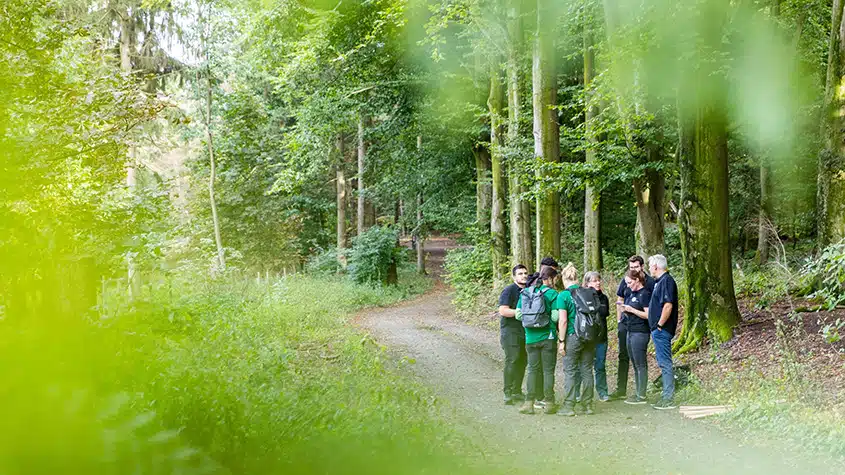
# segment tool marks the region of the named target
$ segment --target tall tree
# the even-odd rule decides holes
[[[216,165],[212,126],[213,80],[211,65],[212,3],[206,5],[208,9],[201,17],[200,22],[202,29],[201,40],[204,44],[205,70],[205,112],[204,116],[206,145],[209,158],[209,168],[210,172],[208,184],[209,202],[212,214],[213,227],[217,256],[218,269],[224,270],[226,265],[215,193],[216,171]]]
[[[556,104],[557,91],[554,38],[554,16],[552,12],[553,0],[536,0],[536,28],[534,40],[532,75],[534,154],[538,160],[555,163],[560,161],[559,127],[556,110],[552,107]],[[536,220],[536,247],[535,258],[537,263],[545,256],[560,256],[560,198],[557,191],[545,187],[537,197]],[[543,171],[538,171],[540,184],[543,185]]]
[[[522,117],[522,79],[521,69],[524,47],[521,4],[520,0],[510,0],[507,13],[508,40],[507,45],[507,89],[508,129],[507,140],[510,151],[518,149],[521,135],[520,128]],[[525,190],[520,181],[517,164],[513,158],[508,161],[508,177],[510,205],[510,250],[513,264],[522,264],[533,269],[533,254],[530,202],[521,198]]]
[[[592,183],[588,182],[585,191],[584,232],[584,271],[601,269],[603,265],[602,256],[602,243],[600,238],[601,210],[600,206],[601,194]],[[589,25],[585,25],[584,38],[584,88],[586,93],[585,106],[586,161],[588,165],[596,161],[596,148],[598,140],[596,136],[594,123],[597,115],[596,105],[592,97],[591,87],[595,73],[595,53],[593,45],[592,32]]]
[[[845,151],[843,145],[845,138],[842,109],[845,105],[845,94],[841,86],[845,73],[843,62],[845,43],[845,30],[843,30],[843,0],[832,0],[831,25],[829,40],[825,91],[823,108],[824,114],[823,126],[825,146],[819,157],[817,202],[818,216],[818,244],[820,248],[845,238]]]
[[[418,192],[416,199],[416,221],[415,232],[417,247],[416,252],[417,272],[420,274],[425,275],[426,271],[424,247],[425,243],[425,235],[423,231],[424,218],[422,209],[423,205],[423,197],[422,192]],[[422,163],[422,135],[417,135],[417,150],[418,158]]]
[[[348,187],[345,172],[345,153],[343,136],[340,132],[335,139],[335,150],[337,155],[335,160],[336,174],[337,235],[336,244],[338,259],[342,266],[346,267],[347,262],[345,252],[348,246],[348,239],[346,223],[347,191]]]
[[[501,282],[505,273],[503,271],[507,264],[507,242],[505,224],[506,203],[505,198],[504,154],[505,138],[505,119],[502,115],[505,97],[504,78],[500,62],[495,58],[491,67],[490,82],[490,88],[488,100],[488,108],[490,116],[491,132],[490,148],[491,152],[491,176],[492,180],[491,193],[492,200],[490,229],[491,235],[493,274],[495,283]]]
[[[473,147],[473,155],[475,159],[476,169],[476,219],[480,230],[484,233],[489,232],[490,218],[492,203],[491,162],[490,148],[485,142],[479,141]]]
[[[367,212],[365,202],[365,183],[364,179],[365,169],[366,144],[364,138],[364,119],[360,116],[358,122],[357,147],[357,186],[358,190],[357,203],[357,235],[363,234],[366,228],[366,214]]]

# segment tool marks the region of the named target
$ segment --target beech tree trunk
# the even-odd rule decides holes
[[[336,244],[338,256],[338,260],[344,269],[347,264],[345,253],[348,246],[348,237],[346,225],[347,189],[347,185],[345,171],[345,156],[344,143],[342,134],[338,134],[336,138],[336,151],[338,155],[336,162],[336,181],[337,203],[337,235]]]
[[[557,87],[554,54],[554,18],[550,10],[552,0],[537,0],[536,6],[537,22],[537,29],[535,33],[532,74],[533,118],[534,149],[535,157],[548,162],[560,162],[559,144],[559,127],[556,111],[552,108],[556,102]],[[546,191],[537,198],[536,219],[536,245],[535,262],[539,262],[545,256],[560,257],[560,203],[559,194],[555,191]],[[544,177],[541,171],[537,179],[542,182]]]
[[[520,15],[519,2],[512,1],[508,13],[508,31],[509,35],[507,68],[508,84],[507,98],[508,102],[508,132],[507,139],[510,146],[515,147],[521,135],[520,124],[522,117],[522,103],[521,90],[522,80],[520,70],[523,48],[523,33]],[[510,249],[513,265],[522,264],[530,269],[534,269],[533,254],[534,256],[531,222],[530,202],[520,198],[525,189],[520,182],[517,165],[509,160],[508,167],[510,210]]]
[[[417,246],[416,244],[417,269],[418,273],[424,275],[426,274],[424,246],[425,233],[423,231],[423,220],[424,218],[422,210],[423,202],[423,198],[422,193],[418,193],[416,199],[417,203],[416,210],[416,215],[417,221],[416,226],[417,240],[416,238]],[[422,154],[422,136],[417,136],[417,147],[418,153]]]
[[[589,181],[585,190],[584,241],[584,261],[583,268],[584,272],[592,270],[599,270],[603,267],[600,231],[601,227],[601,210],[600,205],[601,195]],[[597,140],[594,129],[594,123],[597,112],[590,90],[594,75],[594,63],[595,57],[592,42],[591,32],[585,28],[584,41],[584,87],[587,92],[585,116],[585,132],[587,145],[586,152],[586,163],[593,163],[596,159],[596,150]]]
[[[638,255],[642,256],[647,261],[650,256],[664,253],[664,213],[665,179],[662,173],[656,170],[648,170],[643,177],[634,180],[633,185],[637,211],[637,217],[635,235]]]
[[[216,170],[216,165],[213,142],[213,136],[211,130],[211,117],[212,93],[210,67],[207,71],[206,92],[206,111],[205,118],[206,122],[205,127],[207,147],[209,155],[210,172],[208,186],[209,197],[212,214],[215,241],[217,253],[218,266],[222,271],[226,266],[225,259],[215,194]],[[205,60],[209,61],[208,52]]]
[[[769,258],[769,238],[772,231],[771,226],[772,208],[770,192],[771,193],[770,167],[766,156],[763,153],[760,157],[759,177],[760,181],[760,204],[758,228],[758,242],[756,256],[757,263],[761,265],[765,264]]]
[[[843,130],[843,107],[845,107],[845,96],[841,87],[845,74],[843,67],[843,47],[845,47],[845,31],[843,23],[843,0],[832,0],[831,29],[828,47],[828,56],[824,105],[823,134],[825,138],[825,147],[819,158],[818,167],[818,183],[817,200],[818,218],[817,225],[819,250],[830,244],[845,238],[845,156],[845,130]]]
[[[121,27],[119,47],[121,71],[123,75],[128,77],[132,72],[131,54],[135,47],[134,40],[135,35],[134,24],[128,8],[121,10]],[[126,256],[127,270],[127,289],[130,300],[139,294],[140,290],[140,279],[137,271],[134,257],[132,252],[127,252]],[[129,155],[126,168],[126,183],[130,193],[134,193],[137,184],[136,173],[137,150],[133,143],[129,148]]]
[[[491,161],[492,183],[491,191],[492,199],[490,228],[491,232],[492,256],[494,283],[498,285],[506,274],[505,268],[507,264],[507,245],[505,223],[506,204],[505,197],[504,157],[505,135],[505,120],[502,114],[505,99],[504,78],[498,62],[496,60],[491,70],[490,89],[488,101],[488,105],[491,121]]]
[[[477,222],[480,229],[483,233],[489,232],[492,201],[491,168],[491,163],[490,150],[484,145],[478,144],[472,149],[476,164],[476,174]]]
[[[364,138],[364,122],[363,118],[359,118],[358,124],[357,147],[357,166],[358,170],[357,175],[357,234],[360,235],[366,230],[368,222],[367,217],[367,204],[365,198],[365,181],[364,177],[365,171],[366,144]]]

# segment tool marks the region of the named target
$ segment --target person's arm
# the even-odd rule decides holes
[[[648,319],[648,307],[646,307],[641,311],[636,309],[636,308],[629,306],[624,306],[626,312],[646,320]]]
[[[662,312],[660,319],[658,323],[658,329],[662,331],[662,327],[670,317],[672,312],[673,307],[672,303],[667,302],[663,304]]]
[[[516,315],[516,310],[509,307],[510,306],[504,305],[500,305],[498,309],[499,314],[503,317],[508,318],[514,318]]]

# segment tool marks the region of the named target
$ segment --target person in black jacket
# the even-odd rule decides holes
[[[600,307],[599,312],[600,322],[602,326],[598,342],[596,346],[594,365],[595,377],[595,387],[599,401],[605,402],[609,400],[606,371],[606,357],[608,345],[608,334],[607,318],[609,315],[609,299],[602,291],[601,273],[595,271],[591,271],[584,274],[583,287],[590,287],[596,290],[598,294]],[[580,387],[581,379],[580,373],[575,375],[576,381],[576,387]]]
[[[527,355],[525,345],[525,334],[521,322],[516,320],[516,308],[521,290],[525,288],[528,277],[528,269],[521,263],[512,268],[513,283],[507,286],[501,294],[498,303],[498,312],[500,316],[500,342],[505,354],[503,375],[504,383],[503,388],[505,405],[510,405],[524,401],[525,397],[521,390],[527,363]]]
[[[648,320],[648,309],[651,297],[651,292],[646,286],[646,280],[643,271],[629,270],[625,277],[627,285],[624,302],[619,308],[625,315],[627,327],[627,348],[630,360],[633,364],[634,369],[635,393],[624,401],[628,404],[646,404],[646,390],[648,379],[647,350],[650,338],[650,330]]]

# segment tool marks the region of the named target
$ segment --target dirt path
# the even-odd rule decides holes
[[[527,416],[518,414],[516,407],[503,405],[501,401],[501,372],[502,352],[496,332],[460,323],[454,318],[447,287],[440,285],[435,291],[402,306],[369,312],[359,322],[396,355],[413,360],[412,368],[416,377],[432,388],[441,399],[447,401],[459,428],[477,440],[486,460],[499,467],[513,466],[515,470],[543,473],[555,473],[658,474],[749,474],[843,473],[842,467],[833,467],[799,453],[796,449],[777,442],[744,445],[726,435],[712,422],[684,420],[676,411],[657,411],[648,406],[629,406],[622,402],[596,403],[597,415],[571,418],[541,415]],[[439,264],[448,241],[431,242],[432,264]],[[558,395],[562,394],[562,374],[558,364]],[[523,448],[530,444],[534,448],[529,456]]]

